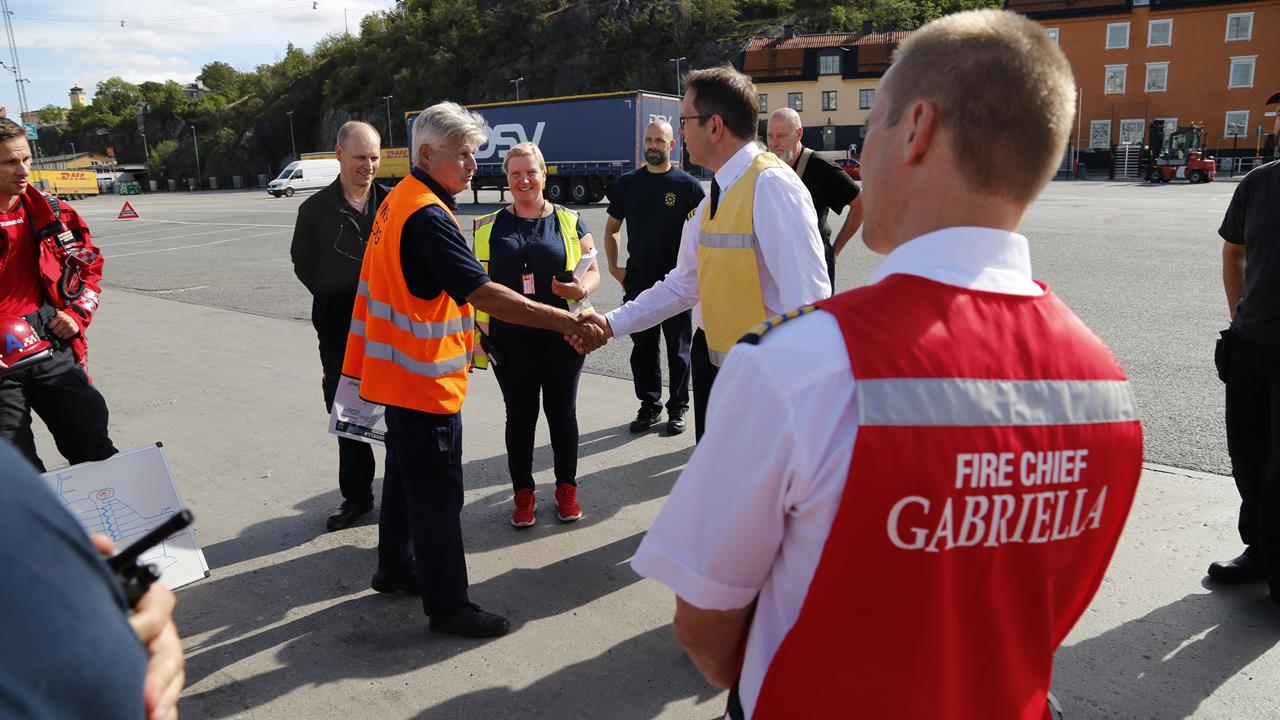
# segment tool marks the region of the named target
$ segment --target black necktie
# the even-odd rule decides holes
[[[710,204],[710,213],[709,218],[714,219],[718,204],[720,193],[720,187],[714,178],[711,185]]]

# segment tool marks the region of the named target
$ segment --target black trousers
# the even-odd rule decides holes
[[[576,416],[576,396],[584,359],[559,334],[540,330],[519,330],[493,323],[491,339],[504,361],[495,366],[495,374],[501,388],[506,410],[505,440],[509,471],[515,491],[534,488],[532,461],[540,398],[547,419],[554,459],[553,464],[556,484],[575,485],[579,434]]]
[[[668,372],[670,381],[669,397],[666,406],[668,413],[687,410],[689,405],[689,384],[691,376],[690,352],[692,336],[691,311],[684,311],[651,328],[630,334],[633,344],[630,360],[636,396],[644,407],[656,409],[662,407],[662,377],[660,351],[660,338],[665,337]],[[624,297],[624,302],[635,298],[628,292],[628,297]]]
[[[700,327],[694,334],[691,350],[692,380],[694,403],[695,429],[695,442],[701,439],[705,432],[707,407],[713,384],[718,373],[718,366],[712,363],[710,359],[704,331]]]
[[[1271,584],[1272,593],[1280,596],[1280,350],[1260,345],[1231,333],[1226,359],[1226,432],[1232,471],[1241,499],[1238,529],[1248,552],[1260,560]]]
[[[468,584],[460,520],[463,502],[462,443],[461,414],[438,415],[387,405],[386,468],[379,524],[378,562],[380,570],[403,578],[416,576],[426,615],[450,614],[468,602],[467,590]]]
[[[323,369],[322,388],[327,412],[331,412],[341,374],[350,320],[350,309],[343,319],[341,308],[333,309],[322,295],[313,300],[313,325],[316,329],[319,343],[319,352]],[[339,452],[339,488],[344,501],[360,503],[373,501],[372,483],[376,469],[373,447],[368,443],[340,436],[337,440]]]
[[[32,411],[39,415],[53,436],[58,450],[71,465],[106,459],[118,452],[108,435],[108,408],[102,395],[90,382],[84,371],[76,364],[69,348],[56,349],[50,358],[0,377],[0,437],[9,441],[41,472],[47,470],[37,453],[32,426]]]

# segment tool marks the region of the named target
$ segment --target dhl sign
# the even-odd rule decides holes
[[[98,194],[97,173],[90,171],[60,170],[32,170],[30,176],[30,182],[44,191],[61,196],[75,196],[94,195]]]
[[[377,179],[403,178],[407,176],[410,168],[409,149],[405,147],[395,147],[391,148],[383,148],[381,152],[381,160],[378,173],[376,175]],[[336,154],[332,152],[313,152],[309,153],[301,153],[299,159],[303,160],[322,159],[336,159]]]

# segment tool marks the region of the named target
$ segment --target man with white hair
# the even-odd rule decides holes
[[[490,280],[467,243],[456,217],[454,196],[468,187],[477,168],[475,154],[486,138],[483,118],[452,102],[441,102],[421,112],[412,128],[413,167],[379,208],[363,263],[342,373],[359,380],[361,398],[386,406],[387,465],[379,527],[378,567],[371,581],[374,591],[419,593],[432,629],[472,637],[496,637],[509,631],[509,621],[470,602],[460,521],[463,498],[461,411],[472,357],[475,307],[505,321],[560,332],[587,348],[605,340],[595,326],[577,324],[569,312],[537,302]]]
[[[866,285],[764,324],[728,354],[709,407],[709,429],[635,555],[633,569],[676,591],[675,635],[705,678],[730,692],[728,718],[744,719],[867,717],[903,720],[1047,720],[1053,655],[1098,589],[1132,503],[1142,468],[1142,431],[1123,371],[1100,339],[1031,273],[1028,240],[1015,232],[1026,209],[1054,174],[1073,120],[1075,85],[1068,60],[1039,25],[1013,12],[986,10],[950,14],[923,27],[902,43],[880,87],[863,152],[867,246],[887,256]],[[990,153],[990,137],[1001,137],[1001,153]]]
[[[833,292],[835,288],[835,260],[861,224],[863,216],[862,205],[859,199],[860,188],[844,170],[816,154],[802,144],[804,129],[799,115],[793,108],[785,107],[773,112],[768,121],[766,138],[770,151],[793,168],[809,192],[817,215],[818,227],[823,244],[828,273]],[[830,211],[840,212],[845,206],[850,209],[833,243],[827,216]]]

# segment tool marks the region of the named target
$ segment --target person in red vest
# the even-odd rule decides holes
[[[1065,56],[1038,25],[1012,12],[987,10],[952,14],[925,26],[903,42],[876,95],[863,154],[865,244],[887,256],[866,285],[759,325],[729,354],[710,400],[708,430],[633,559],[634,570],[676,591],[675,637],[710,683],[731,689],[727,718],[845,717],[972,720],[1048,718],[1053,654],[1095,595],[1126,520],[1142,469],[1142,431],[1126,376],[1107,347],[1031,271],[1028,240],[1015,232],[1027,207],[1056,171],[1072,121],[1075,83]]]
[[[106,459],[117,452],[108,434],[108,408],[102,394],[88,381],[86,331],[98,307],[103,261],[80,214],[53,196],[46,196],[30,183],[31,152],[24,128],[11,120],[0,118],[0,315],[10,327],[20,317],[40,339],[53,345],[51,357],[11,369],[0,360],[0,439],[10,440],[41,473],[46,469],[37,452],[32,426],[32,410],[46,423],[59,451],[71,465]],[[0,358],[15,349],[15,335],[8,333],[0,335]]]

